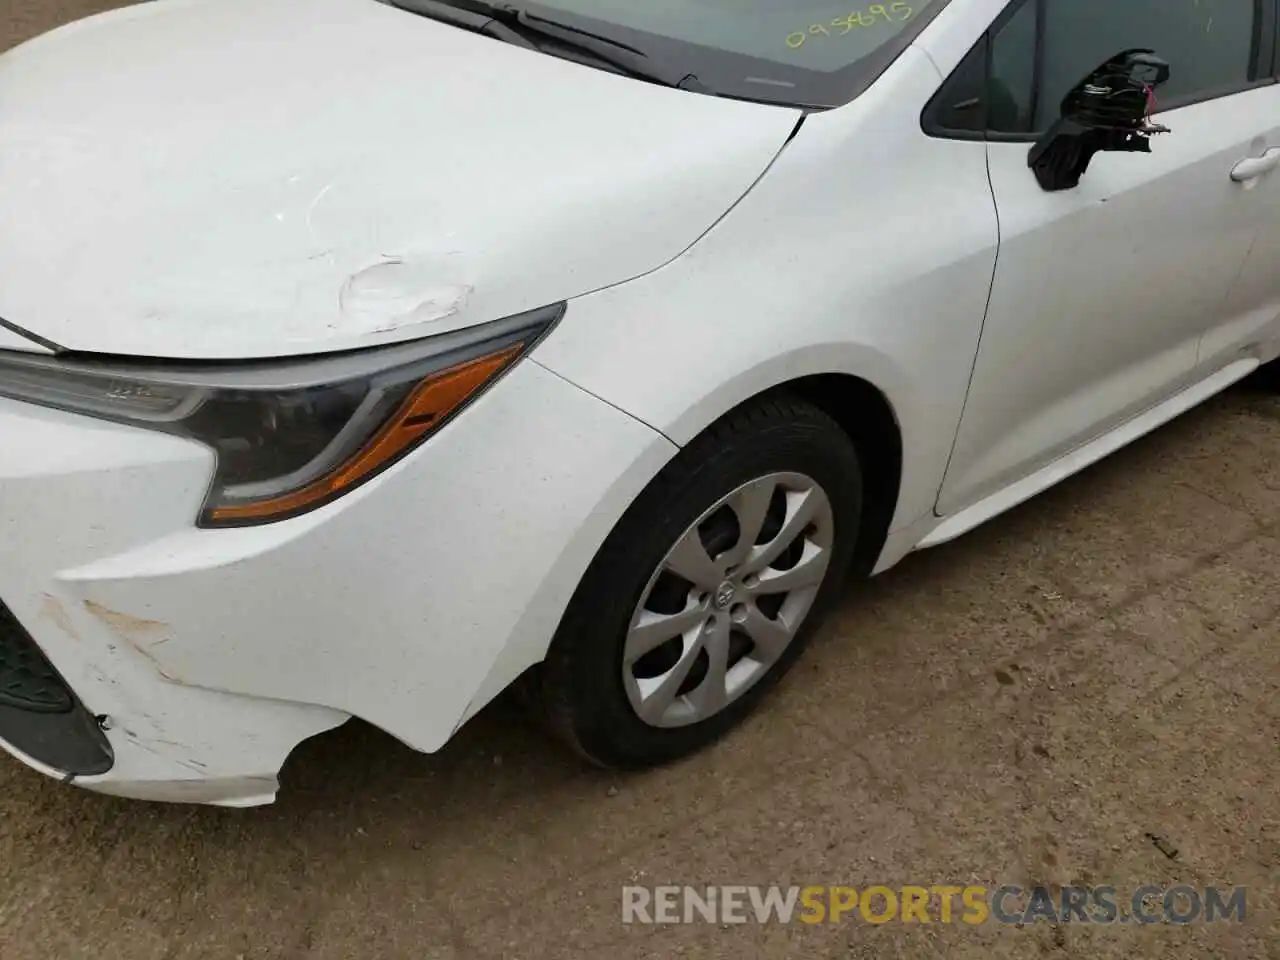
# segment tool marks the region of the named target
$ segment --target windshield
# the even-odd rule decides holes
[[[892,0],[861,4],[848,0],[614,0],[511,0],[510,6],[629,45],[651,58],[695,75],[703,86],[721,95],[816,107],[834,107],[854,97],[900,53],[917,29],[948,0]]]

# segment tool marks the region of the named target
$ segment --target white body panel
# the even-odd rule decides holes
[[[1045,194],[1027,169],[1027,144],[990,143],[991,181],[1000,215],[1001,252],[964,417],[938,510],[947,515],[1005,487],[1101,433],[1146,410],[1187,382],[1195,370],[1200,338],[1231,319],[1221,313],[1258,231],[1258,194],[1231,181],[1230,170],[1250,153],[1280,109],[1280,90],[1263,88],[1173,111],[1159,117],[1175,132],[1154,139],[1152,154],[1099,154],[1077,189]]]
[[[1005,5],[1004,0],[953,0],[867,91],[843,108],[809,115],[791,140],[800,112],[665,89],[506,45],[363,0],[167,0],[88,20],[0,57],[0,318],[75,351],[232,361],[352,348],[454,330],[567,299],[567,313],[549,337],[458,417],[383,474],[316,511],[256,528],[209,530],[194,525],[214,468],[211,451],[191,441],[0,399],[0,595],[92,714],[104,716],[115,761],[109,772],[77,783],[120,795],[244,805],[272,799],[278,767],[297,742],[358,715],[422,750],[438,749],[466,719],[542,657],[584,572],[629,505],[681,448],[739,403],[801,377],[833,374],[862,379],[885,398],[902,439],[901,481],[877,570],[977,525],[1154,428],[1280,353],[1280,173],[1232,183],[1234,165],[1280,145],[1280,92],[1269,87],[1172,111],[1153,155],[1100,155],[1077,190],[1045,194],[1025,165],[1028,145],[927,137],[920,111]],[[49,352],[0,325],[0,351]]]
[[[533,363],[523,364],[423,448],[363,488],[305,517],[257,528],[215,531],[192,529],[213,463],[200,445],[0,400],[0,528],[0,593],[92,713],[109,715],[116,763],[109,775],[79,782],[112,793],[220,802],[271,799],[275,772],[296,742],[357,714],[424,751],[439,748],[467,716],[541,657],[569,596],[617,516],[675,451],[668,440]]]
[[[918,111],[895,110],[893,103],[925,104],[942,79],[924,53],[908,49],[871,90],[842,110],[811,117],[762,182],[689,254],[664,269],[632,283],[582,299],[538,354],[540,361],[683,444],[736,404],[778,384],[813,374],[840,373],[860,377],[875,385],[890,402],[903,435],[904,465],[895,529],[931,512],[955,435],[995,263],[998,229],[982,143],[931,139],[921,131]],[[610,346],[617,327],[646,329],[646,336],[620,350]],[[947,229],[921,227],[924,217]],[[899,203],[904,194],[914,198],[909,210]]]
[[[1268,361],[1280,354],[1280,241],[1280,168],[1279,164],[1268,172],[1237,187],[1247,199],[1251,218],[1255,230],[1250,248],[1237,278],[1220,311],[1220,321],[1206,332],[1197,354],[1200,370],[1212,371],[1242,354]],[[1273,86],[1256,92],[1264,97],[1267,128],[1261,131],[1248,152],[1251,157],[1268,156],[1280,162],[1280,87]]]
[[[1098,436],[1059,458],[1049,460],[1045,466],[937,523],[927,535],[913,544],[917,548],[933,547],[953,540],[990,519],[1013,508],[1143,436],[1242,379],[1257,369],[1259,364],[1257,358],[1241,358],[1159,404],[1125,421],[1118,427]]]
[[[69,349],[149,356],[235,358],[321,352],[423,336],[538,307],[629,279],[676,257],[721,216],[763,172],[796,125],[798,111],[694,96],[583,67],[406,14],[369,0],[168,0],[101,16],[35,40],[0,60],[0,316]]]
[[[53,352],[43,347],[36,342],[0,324],[0,349],[18,351],[49,354]]]

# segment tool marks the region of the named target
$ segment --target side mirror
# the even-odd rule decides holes
[[[1168,128],[1150,123],[1150,115],[1155,104],[1154,89],[1169,79],[1170,65],[1150,50],[1133,48],[1116,55],[1092,72],[1064,97],[1059,118],[1030,150],[1028,164],[1043,189],[1052,192],[1077,187],[1095,154],[1101,151],[1150,152],[1149,138],[1153,134],[1168,132]]]

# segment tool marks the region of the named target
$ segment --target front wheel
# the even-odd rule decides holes
[[[588,759],[605,766],[642,767],[665,762],[699,749],[741,720],[792,665],[843,581],[853,558],[861,509],[861,473],[857,454],[848,436],[821,409],[794,399],[760,400],[723,418],[681,452],[646,489],[605,543],[576,592],[540,673],[542,703],[555,730]]]

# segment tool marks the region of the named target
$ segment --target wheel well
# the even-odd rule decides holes
[[[860,577],[870,574],[883,549],[899,498],[902,464],[902,440],[897,420],[889,403],[882,393],[868,381],[847,374],[823,374],[804,377],[773,387],[764,394],[787,393],[816,406],[833,419],[854,443],[863,471],[863,521],[855,552],[854,573]],[[518,688],[528,704],[540,709],[539,689],[543,665],[541,661],[534,664],[521,676]],[[573,594],[575,599],[582,588],[581,581]],[[598,551],[592,564],[600,560]]]
[[[864,511],[855,560],[855,572],[861,576],[869,575],[882,551],[898,501],[902,468],[902,440],[897,420],[886,398],[875,386],[856,376],[840,374],[821,374],[798,379],[781,385],[777,388],[814,404],[835,420],[855,444],[864,472]]]

